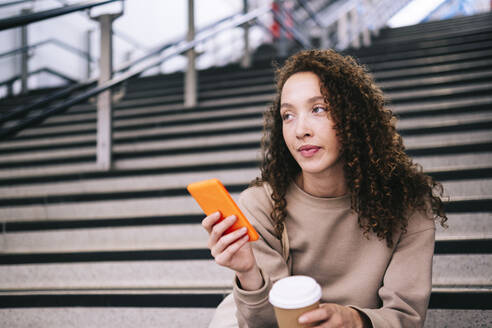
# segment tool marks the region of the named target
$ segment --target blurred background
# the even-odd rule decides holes
[[[100,51],[100,36],[98,22],[90,18],[105,12],[116,12],[123,9],[120,3],[108,4],[32,23],[26,26],[27,39],[23,45],[20,28],[0,31],[0,65],[2,73],[0,77],[0,96],[5,97],[8,92],[8,86],[2,82],[21,75],[23,58],[21,48],[27,46],[28,71],[40,73],[29,74],[27,85],[29,89],[57,86],[65,84],[69,81],[81,81],[99,74],[98,60]],[[136,0],[125,0],[124,14],[113,22],[113,64],[116,69],[129,60],[137,58],[160,46],[164,43],[182,39],[186,36],[188,24],[188,1],[169,1],[147,0],[143,3]],[[441,0],[403,1],[378,9],[385,19],[367,18],[365,23],[371,31],[387,26],[394,27],[475,14],[490,11],[490,1],[484,0],[445,1]],[[197,68],[202,69],[214,66],[221,66],[240,61],[243,53],[243,29],[239,27],[227,30],[200,44],[196,49],[201,54],[196,61]],[[306,37],[312,38],[320,34],[321,27],[316,20],[321,20],[329,14],[328,6],[317,4],[320,2],[304,1],[285,1],[283,5],[287,15],[293,15],[300,33]],[[244,5],[243,0],[195,0],[195,23],[198,30],[229,16],[242,12]],[[6,0],[0,3],[0,19],[28,13],[44,11],[81,2],[70,0],[50,0],[10,1]],[[264,14],[251,27],[249,34],[249,46],[253,51],[262,44],[273,42],[270,29],[273,25],[273,16]],[[157,68],[145,72],[146,75],[171,72],[186,69],[186,56],[177,56],[164,62]],[[246,3],[251,10],[266,5],[268,1],[251,0]],[[19,77],[12,85],[12,91],[15,95],[21,91],[21,82]],[[364,6],[360,5],[357,9],[363,14]],[[316,18],[310,18],[316,9]]]
[[[0,10],[0,327],[207,327],[219,302],[231,292],[233,273],[215,264],[207,247],[207,235],[200,224],[204,214],[184,188],[188,183],[211,178],[220,178],[235,199],[259,173],[262,114],[274,97],[274,62],[280,63],[289,55],[301,49],[330,48],[354,57],[370,71],[398,119],[397,128],[412,159],[445,187],[443,200],[449,219],[449,229],[437,228],[431,295],[425,327],[492,327],[492,0],[176,0],[0,0]]]

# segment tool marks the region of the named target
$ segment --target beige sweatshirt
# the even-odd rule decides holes
[[[317,198],[306,193],[293,183],[286,194],[288,216],[285,221],[290,244],[290,257],[287,262],[283,259],[281,242],[275,235],[273,226],[269,217],[272,209],[272,204],[265,187],[252,187],[244,191],[240,196],[239,205],[241,209],[262,237],[252,244],[255,256],[262,273],[265,284],[261,289],[254,291],[241,290],[236,277],[233,292],[238,311],[237,315],[239,326],[253,328],[276,327],[276,322],[272,306],[268,303],[268,294],[272,284],[279,279],[291,275],[307,275],[313,277],[322,287],[322,303],[335,303],[354,307],[367,315],[375,328],[386,327],[422,327],[424,322],[431,290],[431,274],[435,235],[435,222],[422,212],[415,212],[410,217],[406,234],[397,234],[395,246],[391,249],[387,247],[385,240],[380,240],[374,235],[364,236],[358,224],[356,213],[350,209],[350,195],[337,198]]]

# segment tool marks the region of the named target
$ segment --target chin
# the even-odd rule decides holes
[[[338,161],[332,161],[334,162],[326,163],[312,163],[301,165],[300,165],[302,172],[312,174],[321,174],[328,171],[335,169],[335,170],[339,170],[340,168],[339,166],[340,162]]]

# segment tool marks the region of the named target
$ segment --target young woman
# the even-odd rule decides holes
[[[350,57],[345,57],[333,51],[307,50],[290,57],[276,73],[278,92],[273,104],[266,113],[261,176],[239,198],[240,207],[262,237],[256,243],[249,243],[244,230],[223,234],[236,219],[230,216],[218,224],[219,213],[206,217],[201,224],[210,234],[208,246],[217,263],[236,271],[233,293],[237,309],[237,320],[240,327],[276,327],[273,307],[268,303],[268,294],[273,282],[290,275],[309,275],[322,286],[321,308],[302,315],[299,322],[319,327],[423,327],[431,289],[431,275],[436,219],[444,226],[446,219],[441,201],[442,188],[405,154],[402,140],[395,129],[395,117],[386,107],[384,97],[367,72]],[[286,238],[289,242],[288,257],[284,256]]]

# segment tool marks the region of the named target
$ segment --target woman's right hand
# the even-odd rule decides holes
[[[239,281],[242,289],[247,290],[256,290],[262,287],[264,282],[252,250],[250,243],[248,243],[249,237],[247,234],[247,229],[243,228],[224,235],[225,231],[234,224],[237,219],[235,216],[230,216],[219,222],[221,215],[219,211],[208,216],[202,221],[202,225],[209,234],[208,247],[217,264],[234,270]]]
[[[239,273],[245,273],[254,270],[256,266],[256,261],[251,247],[248,242],[249,238],[247,234],[247,229],[243,228],[224,235],[225,231],[232,226],[237,219],[235,216],[230,216],[219,222],[221,215],[219,211],[208,216],[202,221],[202,225],[209,234],[208,247],[217,264],[231,269]]]

